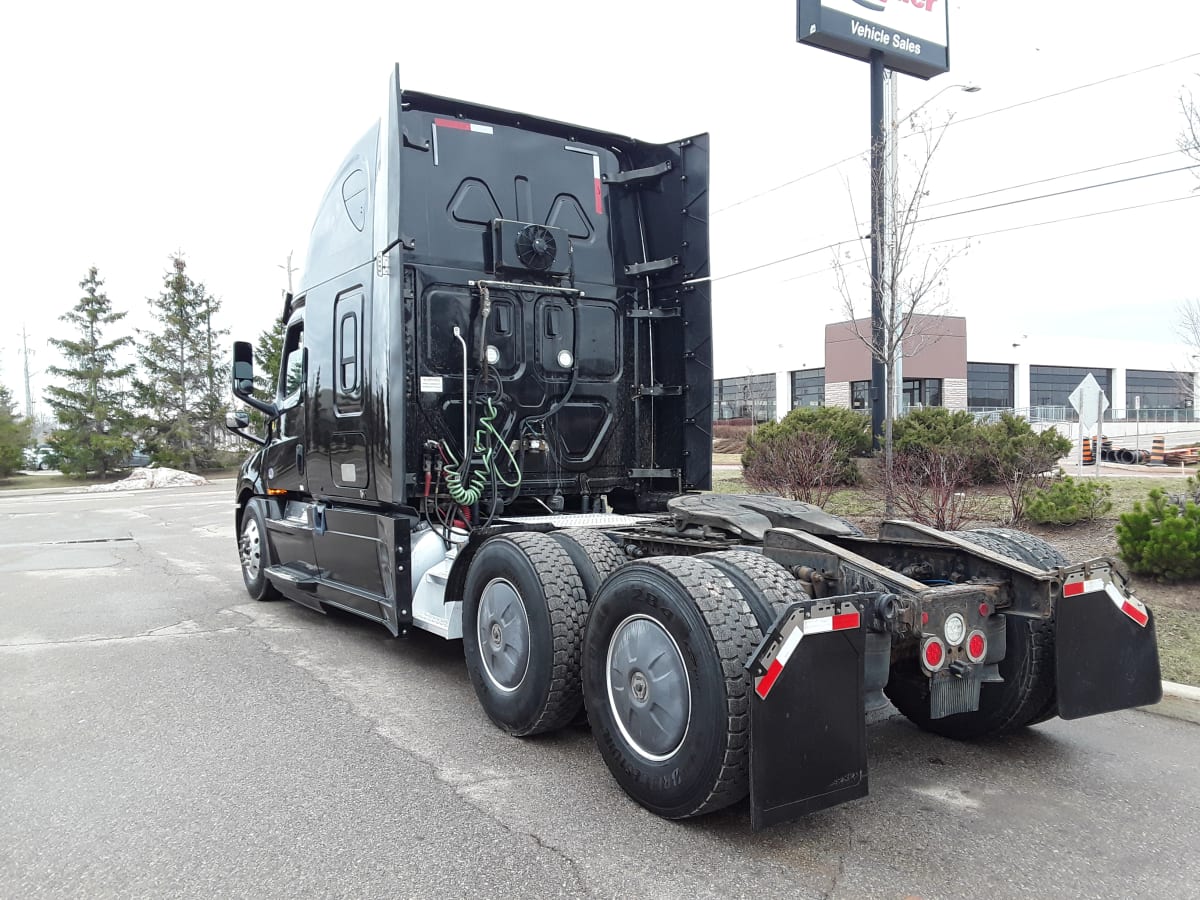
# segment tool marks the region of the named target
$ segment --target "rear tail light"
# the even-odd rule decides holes
[[[967,656],[970,661],[974,663],[982,662],[986,655],[987,649],[987,643],[985,635],[980,631],[976,630],[971,632],[967,639],[966,646]]]
[[[941,639],[935,636],[931,636],[923,643],[921,651],[922,661],[926,669],[931,672],[938,672],[946,663],[946,651],[945,646]]]

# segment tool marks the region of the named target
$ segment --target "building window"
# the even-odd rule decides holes
[[[868,409],[870,404],[870,393],[871,381],[856,381],[851,383],[850,387],[851,393],[851,408],[856,409]]]
[[[1128,419],[1136,417],[1139,411],[1158,410],[1187,410],[1187,420],[1191,419],[1194,394],[1194,373],[1145,370],[1126,370],[1126,402]]]
[[[942,379],[904,379],[902,392],[904,408],[931,406],[942,406]]]
[[[774,421],[776,408],[776,377],[774,373],[760,375],[751,375],[713,380],[713,399],[714,419],[718,421],[744,420],[748,423]]]
[[[818,368],[791,372],[791,380],[792,408],[823,406],[825,401],[825,368]]]
[[[1012,409],[1015,405],[1014,367],[1010,364],[980,363],[968,362],[968,407],[979,409]]]
[[[1030,369],[1030,407],[1035,408],[1051,408],[1041,410],[1038,415],[1049,415],[1056,408],[1059,412],[1071,409],[1069,396],[1088,374],[1092,374],[1107,397],[1111,400],[1111,370],[1080,367],[1054,366],[1042,366],[1032,365]],[[1111,408],[1105,412],[1104,419],[1111,420]]]

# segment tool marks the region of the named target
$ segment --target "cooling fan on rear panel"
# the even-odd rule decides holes
[[[552,232],[546,227],[539,225],[528,225],[518,233],[515,247],[518,258],[523,265],[532,270],[545,271],[551,267],[557,255],[557,242]]]

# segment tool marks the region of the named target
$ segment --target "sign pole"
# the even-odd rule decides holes
[[[882,51],[872,51],[870,55],[871,173],[871,334],[872,338],[871,399],[872,443],[875,449],[879,449],[888,394],[885,363],[885,345],[883,303],[883,246],[885,226],[884,107],[884,64]]]

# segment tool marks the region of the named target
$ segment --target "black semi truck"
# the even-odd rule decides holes
[[[384,115],[353,147],[324,195],[312,232],[303,283],[284,303],[285,341],[274,397],[255,398],[250,344],[234,344],[233,393],[267,416],[266,434],[250,434],[246,412],[231,414],[228,427],[261,446],[243,465],[237,482],[236,527],[245,588],[258,600],[286,597],[317,610],[335,606],[377,621],[399,637],[416,627],[461,643],[481,707],[499,727],[519,737],[547,732],[586,717],[612,775],[634,800],[663,817],[684,819],[749,798],[753,823],[763,827],[867,793],[866,714],[887,701],[923,729],[963,740],[1001,734],[1058,716],[1072,718],[1157,702],[1161,689],[1153,615],[1132,594],[1120,564],[1106,558],[1071,563],[1039,538],[1004,528],[945,533],[907,521],[885,521],[876,539],[813,506],[770,497],[710,495],[712,390],[706,134],[663,145],[401,89],[394,71]]]

